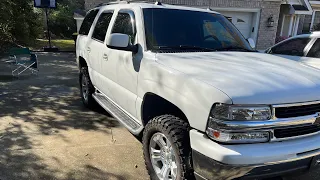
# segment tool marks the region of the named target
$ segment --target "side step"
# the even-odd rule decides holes
[[[118,107],[111,101],[105,96],[102,94],[97,92],[92,95],[93,97],[97,102],[99,104],[114,117],[120,122],[132,133],[136,135],[137,135],[143,130],[143,126],[138,123],[126,113]]]

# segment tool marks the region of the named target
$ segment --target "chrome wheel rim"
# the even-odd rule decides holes
[[[155,133],[151,138],[149,146],[150,157],[153,168],[155,172],[160,180],[175,180],[177,177],[177,169],[178,171],[176,160],[176,154],[170,142],[166,136],[164,134],[160,133]]]
[[[88,89],[89,91],[87,78],[83,73],[82,77],[81,84],[82,95],[85,101],[86,100],[88,99],[88,93],[89,93]]]

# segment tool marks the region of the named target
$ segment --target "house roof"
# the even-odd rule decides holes
[[[74,11],[74,16],[73,14],[74,19],[79,18],[84,18],[86,15],[86,11],[79,9],[78,9]]]

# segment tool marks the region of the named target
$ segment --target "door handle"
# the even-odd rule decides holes
[[[89,53],[91,52],[91,48],[88,47],[87,50],[88,54]]]
[[[105,52],[103,55],[103,59],[107,61],[108,60],[108,56]]]

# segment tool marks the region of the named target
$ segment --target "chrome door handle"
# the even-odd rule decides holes
[[[103,55],[103,59],[106,60],[108,60],[108,56],[105,52]]]

